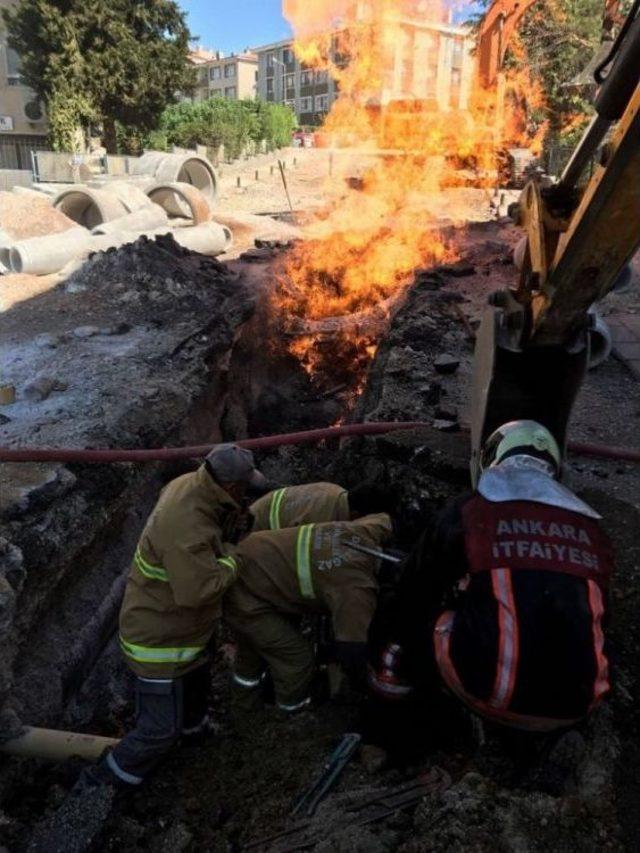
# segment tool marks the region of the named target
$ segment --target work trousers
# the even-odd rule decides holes
[[[262,681],[268,669],[272,679],[277,706],[286,711],[296,711],[308,704],[314,669],[314,658],[311,646],[296,624],[295,617],[279,612],[271,605],[256,598],[238,581],[228,592],[225,599],[225,618],[235,634],[237,649],[234,671],[234,688],[236,703],[247,710],[254,708],[260,701]]]
[[[136,678],[136,715],[135,726],[106,756],[104,763],[121,784],[140,785],[180,740],[182,736],[198,734],[206,728],[208,721],[208,708],[210,689],[210,667],[205,664],[181,677],[170,679],[158,679]]]

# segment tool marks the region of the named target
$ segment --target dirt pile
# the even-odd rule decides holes
[[[0,228],[16,241],[63,232],[77,224],[52,206],[50,199],[44,196],[40,198],[34,193],[25,195],[9,192],[0,192]]]

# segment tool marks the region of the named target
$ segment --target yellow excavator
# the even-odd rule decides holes
[[[630,13],[620,24],[616,37],[606,40],[604,54],[594,66],[594,85],[598,87],[594,117],[556,185],[543,190],[536,179],[526,184],[517,207],[517,220],[528,237],[519,281],[512,288],[492,295],[478,333],[473,394],[472,475],[477,479],[480,448],[495,428],[512,419],[529,418],[542,422],[553,432],[561,446],[565,446],[570,415],[586,373],[591,343],[592,306],[607,295],[640,247],[640,0],[634,0]],[[492,45],[485,72],[491,74],[503,43],[489,40]],[[585,182],[584,175],[595,159],[596,165],[591,178]],[[506,17],[497,28],[503,35],[511,18]],[[608,17],[616,15],[618,5],[608,4]],[[524,0],[516,15],[530,6],[534,0]],[[498,0],[498,11],[514,5]]]

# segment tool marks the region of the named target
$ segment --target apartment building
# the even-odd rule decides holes
[[[416,100],[432,102],[434,109],[446,111],[467,109],[474,68],[473,56],[474,40],[468,28],[456,26],[445,20],[424,20],[405,15],[397,15],[387,21],[389,46],[385,57],[381,88],[374,99],[383,106],[397,100]],[[326,72],[309,69],[295,57],[292,41],[284,41],[253,49],[258,58],[258,96],[264,100],[287,104],[293,108],[301,125],[320,125],[339,93],[337,84]],[[332,59],[338,65],[348,62],[348,58],[341,50],[341,33],[337,32],[333,38]],[[362,15],[367,15],[364,3]]]
[[[46,116],[42,105],[31,90],[23,84],[20,74],[19,56],[8,46],[0,15],[0,168],[21,169],[31,169],[31,150],[43,150],[48,148],[48,129]],[[12,0],[0,0],[0,10],[8,8],[12,4]]]
[[[200,50],[191,52],[190,61],[197,69],[197,85],[192,100],[205,100],[212,97],[222,97],[232,99],[255,98],[257,93],[258,59],[255,54],[248,52],[226,56],[220,52],[214,52]]]

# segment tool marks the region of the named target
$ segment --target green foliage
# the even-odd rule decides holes
[[[604,10],[604,0],[539,0],[525,19],[519,33],[527,51],[527,60],[534,77],[541,80],[546,97],[551,132],[558,134],[569,119],[590,113],[590,93],[569,85],[585,68],[597,51],[600,43]]]
[[[74,152],[79,150],[79,143],[82,139],[79,129],[93,121],[96,117],[94,108],[87,98],[81,94],[70,91],[68,87],[63,85],[53,92],[49,98],[47,108],[51,143],[53,150],[58,151]]]
[[[46,102],[48,112],[70,115],[74,112],[73,105],[66,111],[61,103],[70,93],[81,100],[82,106],[77,112],[82,117],[93,110],[105,124],[105,130],[115,130],[114,121],[146,131],[154,128],[167,105],[175,102],[177,91],[190,92],[195,82],[195,73],[187,63],[190,36],[183,13],[173,0],[27,0],[19,0],[16,7],[2,12],[9,35],[9,44],[21,55],[21,73],[26,83]],[[63,131],[57,142],[62,143],[65,135]]]
[[[270,150],[290,144],[292,133],[296,125],[295,115],[290,108],[281,105],[251,100],[238,101],[221,98],[213,98],[193,103],[185,101],[170,107],[162,115],[159,132],[166,144],[189,148],[199,144],[214,148],[224,145],[228,159],[235,159],[252,143],[256,145],[264,140]],[[157,134],[147,136],[145,145],[152,148],[159,138]]]

